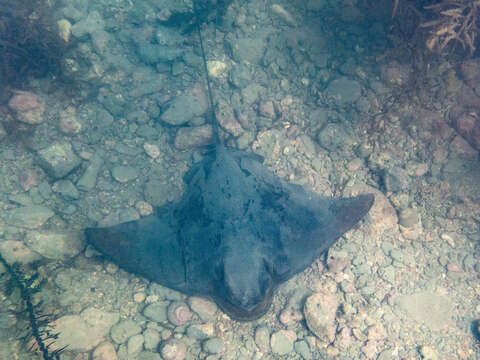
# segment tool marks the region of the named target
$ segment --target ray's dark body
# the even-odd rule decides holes
[[[320,196],[300,186],[283,181],[267,170],[257,155],[240,151],[236,151],[219,146],[192,168],[184,178],[188,189],[180,200],[157,209],[155,214],[138,220],[106,228],[90,228],[86,230],[87,240],[96,248],[121,267],[128,271],[187,294],[195,294],[213,298],[222,309],[233,318],[239,320],[252,320],[261,316],[268,310],[275,288],[280,284],[306,268],[367,213],[373,202],[373,195],[363,195],[353,198],[332,198]]]
[[[219,137],[208,75],[207,82],[211,106],[211,115],[216,145],[200,162],[192,167],[185,177],[186,191],[179,200],[156,209],[155,214],[138,220],[104,228],[89,228],[85,231],[88,242],[123,269],[189,295],[199,295],[212,298],[231,318],[242,321],[254,320],[265,314],[269,309],[275,289],[283,282],[307,268],[339,238],[365,216],[373,204],[373,194],[363,195],[352,198],[332,198],[321,196],[298,185],[287,183],[276,176],[265,167],[260,156],[251,153],[226,148]],[[207,72],[203,44],[204,72]]]

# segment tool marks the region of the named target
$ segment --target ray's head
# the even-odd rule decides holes
[[[250,241],[236,241],[233,246],[228,248],[222,261],[218,264],[216,272],[216,284],[217,286],[215,299],[217,303],[222,309],[226,313],[232,318],[239,321],[247,321],[254,320],[264,315],[270,307],[273,295],[274,285],[271,269],[269,263],[261,249],[252,249]]]

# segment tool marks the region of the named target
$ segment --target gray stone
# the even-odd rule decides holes
[[[433,331],[438,331],[455,325],[453,318],[453,306],[452,302],[448,297],[430,292],[423,292],[409,295],[399,295],[394,299],[394,303],[405,312],[406,312],[409,317],[428,326]]]
[[[28,232],[25,238],[25,243],[30,249],[47,258],[59,260],[66,260],[75,256],[83,250],[85,246],[85,241],[83,232],[79,231],[58,230],[56,231],[32,231]]]
[[[134,354],[139,352],[143,349],[144,339],[143,335],[141,334],[131,336],[128,340],[127,345],[127,353],[130,354]]]
[[[131,181],[137,178],[138,174],[138,170],[132,167],[126,166],[114,166],[111,172],[114,179],[119,182],[124,183]]]
[[[163,322],[167,320],[167,310],[168,304],[166,303],[152,303],[147,306],[143,311],[143,315],[150,319],[151,320],[159,323]]]
[[[357,81],[343,77],[342,78],[336,79],[330,82],[326,90],[327,97],[332,98],[338,106],[344,106],[353,103],[358,100],[361,95],[362,91],[362,87]]]
[[[294,342],[296,339],[295,333],[291,330],[280,330],[272,334],[270,341],[272,352],[278,355],[286,355],[292,352],[294,348]]]
[[[312,354],[310,350],[309,346],[307,342],[303,340],[302,340],[295,342],[294,347],[295,351],[300,355],[301,355],[303,359],[307,360],[312,359]]]
[[[162,358],[165,360],[183,360],[186,356],[187,352],[187,348],[185,344],[179,340],[177,339],[169,339],[163,346],[161,350]]]
[[[208,338],[213,335],[214,331],[213,325],[210,323],[206,324],[194,324],[187,327],[186,333],[188,337],[193,339],[200,340],[204,340]]]
[[[14,226],[31,229],[35,229],[40,227],[44,225],[54,214],[50,209],[44,206],[36,205],[32,205],[30,206],[26,206],[7,211],[4,217],[4,221],[8,224]]]
[[[212,133],[212,128],[210,124],[205,124],[207,125],[195,126],[183,127],[178,130],[175,137],[174,145],[176,149],[182,150],[193,149],[207,145],[211,143],[213,138]]]
[[[307,298],[304,307],[304,315],[309,329],[322,341],[327,343],[331,343],[335,340],[336,324],[335,320],[337,311],[339,304],[337,297],[333,294],[316,293]]]
[[[60,180],[54,183],[52,188],[55,192],[60,194],[65,200],[75,200],[79,199],[80,195],[79,192],[73,183],[69,180]]]
[[[132,320],[128,319],[118,323],[111,328],[110,335],[113,341],[118,344],[122,344],[126,342],[128,338],[141,332],[141,327],[135,323],[136,322]]]
[[[235,61],[239,63],[248,62],[252,64],[258,64],[262,59],[265,52],[266,44],[266,40],[262,37],[258,37],[252,38],[248,37],[244,37],[239,39],[227,39],[227,45],[230,49],[233,57]]]
[[[110,329],[119,319],[119,314],[104,312],[95,308],[87,308],[79,315],[69,315],[61,317],[51,324],[53,327],[52,333],[59,334],[52,346],[52,350],[68,347],[71,351],[82,352],[88,352],[100,343],[108,333]]]
[[[84,173],[77,182],[77,186],[80,191],[87,191],[91,190],[95,187],[98,175],[99,172],[103,164],[103,159],[99,153],[95,153],[90,160],[88,165]]]
[[[193,296],[188,298],[188,303],[190,307],[194,312],[198,314],[202,321],[208,321],[212,320],[215,316],[217,309],[217,305],[212,301],[196,296]]]
[[[265,326],[259,326],[255,331],[255,342],[259,349],[264,353],[268,353],[270,349],[270,333],[269,329]]]
[[[212,354],[218,354],[224,351],[225,349],[225,345],[223,340],[219,338],[213,338],[209,339],[203,343],[203,348],[205,352]]]
[[[322,147],[329,151],[333,152],[341,150],[351,148],[352,144],[352,139],[351,135],[346,128],[339,124],[335,123],[329,123],[321,130],[317,137],[317,140]]]
[[[145,349],[150,350],[156,350],[161,341],[161,337],[158,331],[157,331],[153,329],[146,329],[143,334],[144,338],[144,343]]]
[[[167,109],[161,116],[161,120],[171,125],[181,125],[188,122],[194,118],[205,114],[208,109],[208,101],[205,92],[197,86],[194,86],[186,92],[174,98],[170,103]]]
[[[63,178],[67,175],[81,164],[81,160],[73,151],[71,144],[67,143],[53,143],[53,144],[37,152],[39,165],[44,169],[46,173],[55,179]]]

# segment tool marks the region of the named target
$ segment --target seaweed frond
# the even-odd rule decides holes
[[[36,309],[42,305],[37,303],[36,308],[33,303],[32,296],[38,289],[38,273],[34,273],[31,277],[26,277],[21,270],[19,265],[10,265],[0,253],[0,263],[6,268],[6,273],[10,277],[6,284],[5,289],[7,296],[11,295],[17,288],[20,292],[22,302],[21,307],[23,313],[27,315],[28,329],[23,337],[26,343],[31,342],[30,350],[35,350],[39,352],[44,360],[60,360],[59,354],[64,350],[64,348],[53,350],[50,349],[53,344],[55,339],[58,338],[58,334],[52,333],[49,324],[51,320],[51,315],[42,314]]]

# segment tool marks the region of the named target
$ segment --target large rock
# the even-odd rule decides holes
[[[82,251],[85,245],[83,233],[79,231],[60,231],[32,231],[27,234],[25,240],[26,245],[32,250],[45,257],[51,259],[66,260],[75,256]]]
[[[58,337],[52,346],[52,350],[68,347],[69,351],[73,351],[84,352],[89,351],[102,342],[112,326],[119,320],[119,314],[106,312],[93,308],[87,308],[79,315],[69,315],[61,317],[52,323],[53,328],[52,333],[58,334]]]
[[[40,227],[44,225],[54,214],[54,212],[48,208],[44,206],[38,205],[31,205],[10,210],[5,213],[4,220],[7,224],[18,227],[30,229],[35,229]]]

